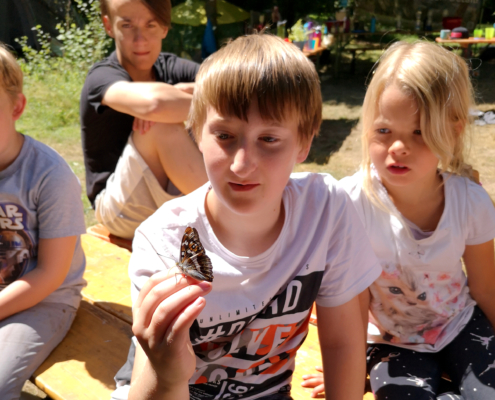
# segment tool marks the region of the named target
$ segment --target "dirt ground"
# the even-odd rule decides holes
[[[297,171],[328,172],[338,179],[352,174],[358,169],[361,158],[361,145],[359,123],[362,102],[364,98],[367,75],[373,65],[371,61],[360,60],[356,66],[356,74],[350,74],[348,65],[344,65],[338,79],[323,73],[321,77],[322,82],[323,106],[323,121],[319,137],[315,139],[309,156],[306,162],[295,167]],[[471,130],[471,143],[468,161],[480,174],[481,182],[490,195],[495,199],[495,125],[473,126]],[[471,63],[479,76],[473,79],[476,97],[476,108],[482,111],[495,110],[495,60],[481,64],[479,60],[473,59]]]

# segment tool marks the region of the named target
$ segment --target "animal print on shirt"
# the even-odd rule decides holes
[[[374,282],[370,288],[372,296],[371,303],[371,313],[379,328],[384,339],[392,343],[423,343],[434,344],[440,335],[446,323],[461,310],[463,305],[458,299],[463,285],[448,273],[427,271],[426,272],[416,268],[394,264],[382,265],[383,271],[380,277]]]

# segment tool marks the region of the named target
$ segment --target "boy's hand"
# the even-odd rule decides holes
[[[182,276],[176,267],[171,270],[153,275],[142,288],[133,309],[133,332],[147,356],[150,363],[162,387],[171,388],[182,384],[186,384],[195,371],[196,360],[189,337],[189,329],[193,322],[205,305],[205,300],[202,296],[211,291],[211,284],[207,282],[199,282],[191,278]]]
[[[322,374],[323,370],[322,366],[316,366],[315,369],[321,373],[317,374],[303,375],[303,381],[300,385],[307,388],[314,388],[311,394],[311,398],[324,398],[324,379]]]
[[[132,126],[133,131],[137,132],[141,134],[144,134],[150,130],[152,126],[156,124],[156,123],[157,122],[144,120],[137,117],[135,117],[133,123],[133,128]]]

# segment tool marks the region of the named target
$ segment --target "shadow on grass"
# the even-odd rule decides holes
[[[314,139],[308,157],[304,163],[315,163],[321,165],[327,164],[331,155],[339,150],[344,141],[351,132],[352,128],[357,124],[358,120],[348,119],[341,119],[337,120],[323,120],[320,131],[319,136]]]

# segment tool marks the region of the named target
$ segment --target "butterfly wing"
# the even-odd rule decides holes
[[[183,273],[196,279],[211,282],[213,281],[212,263],[209,257],[205,254],[205,250],[200,241],[198,232],[195,228],[187,227],[183,236],[181,244],[181,256],[178,265]]]

